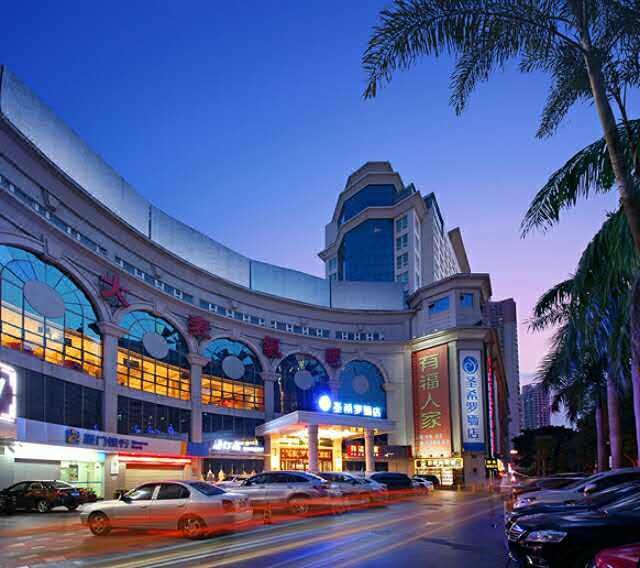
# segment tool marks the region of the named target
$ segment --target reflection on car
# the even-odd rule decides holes
[[[231,528],[239,523],[249,521],[252,517],[252,510],[248,500],[245,496],[226,491],[209,483],[201,481],[166,481],[158,483],[146,483],[125,494],[118,500],[105,501],[85,506],[80,515],[81,521],[95,536],[104,536],[110,533],[113,528],[139,528],[178,529],[186,538],[199,538],[215,528]]]

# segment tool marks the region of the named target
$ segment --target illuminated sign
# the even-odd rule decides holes
[[[486,458],[485,461],[485,467],[488,469],[497,471],[499,469],[498,460],[497,458]]]
[[[70,445],[77,445],[81,444],[105,449],[134,450],[142,450],[150,444],[145,441],[136,440],[132,439],[119,437],[105,434],[95,433],[88,431],[81,432],[71,428],[65,430],[65,442]]]
[[[318,407],[322,412],[335,414],[361,416],[376,418],[382,418],[382,408],[380,407],[357,403],[350,403],[332,400],[330,396],[325,394],[320,396],[318,400]]]
[[[224,452],[258,453],[264,453],[264,447],[259,445],[257,440],[237,440],[215,439],[210,447],[211,451]]]
[[[412,353],[412,367],[415,441],[416,453],[418,457],[447,457],[451,455],[452,446],[451,439],[450,404],[448,360],[448,349],[446,345]]]
[[[365,458],[365,449],[364,445],[351,444],[346,446],[346,450],[347,456],[351,458]],[[380,447],[376,445],[374,448],[374,457],[380,457]]]
[[[10,366],[0,362],[0,420],[7,422],[15,422],[17,416],[16,411],[17,376],[15,369]]]
[[[484,396],[481,368],[481,352],[477,350],[460,350],[459,355],[459,365],[462,409],[463,449],[467,451],[476,451],[480,452],[485,450],[485,429]]]

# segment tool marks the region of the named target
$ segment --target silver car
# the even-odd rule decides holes
[[[234,488],[234,492],[243,494],[249,498],[252,506],[263,508],[267,506],[282,507],[297,515],[303,515],[309,512],[312,506],[329,504],[331,498],[341,497],[340,491],[331,487],[329,483],[320,477],[311,473],[298,471],[271,471],[258,474],[244,481],[240,487]]]
[[[81,512],[80,517],[82,524],[87,525],[92,533],[97,536],[107,536],[113,528],[160,529],[178,529],[186,538],[199,538],[214,528],[228,527],[251,520],[253,513],[248,500],[245,496],[228,492],[212,484],[201,481],[164,481],[143,484],[122,496],[119,500],[102,501],[85,506]]]
[[[359,478],[352,474],[344,472],[323,472],[318,475],[327,481],[342,492],[347,505],[357,505],[368,504],[373,498],[371,495],[372,491],[369,485],[361,478]]]
[[[388,489],[386,485],[367,477],[356,476],[359,481],[364,485],[369,492],[370,498],[373,501],[386,501],[389,497]]]

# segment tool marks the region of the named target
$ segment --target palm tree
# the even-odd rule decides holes
[[[509,60],[517,60],[522,72],[543,71],[551,75],[552,83],[537,136],[550,136],[575,102],[587,100],[594,103],[603,132],[607,152],[636,250],[640,253],[640,193],[634,191],[633,169],[639,170],[638,145],[630,136],[628,152],[619,137],[618,118],[626,128],[629,123],[626,104],[627,89],[637,87],[640,81],[640,1],[634,0],[395,0],[391,8],[383,10],[380,15],[381,23],[374,29],[363,57],[363,65],[368,75],[364,98],[375,97],[381,85],[390,81],[394,72],[409,68],[422,56],[449,54],[455,57],[451,101],[458,114],[463,110],[470,94],[477,84],[488,79],[492,71],[502,69]]]

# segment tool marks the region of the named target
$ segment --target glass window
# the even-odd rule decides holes
[[[276,412],[288,413],[299,410],[317,411],[317,402],[319,397],[330,392],[329,385],[329,378],[326,371],[320,362],[314,357],[303,354],[292,354],[283,360],[276,370],[277,378],[274,389],[275,405]]]
[[[126,494],[129,499],[133,501],[146,501],[150,500],[154,492],[156,485],[154,484],[147,484],[134,489]]]
[[[447,311],[449,308],[449,297],[444,297],[434,301],[433,303],[429,304],[428,309],[429,315],[433,315]]]
[[[409,235],[405,234],[396,238],[396,250],[401,250],[407,247],[408,245],[408,236]]]
[[[460,295],[460,303],[461,307],[468,308],[472,308],[473,306],[473,294],[471,293],[463,293],[461,294]]]
[[[118,340],[118,361],[117,370],[119,383],[130,388],[168,397],[186,400],[190,400],[190,366],[187,359],[188,347],[183,337],[174,326],[165,320],[143,311],[133,311],[125,315],[120,322],[121,327],[127,329],[128,333]]]
[[[380,418],[386,418],[386,393],[384,389],[384,378],[376,366],[368,361],[362,360],[356,360],[348,363],[340,373],[340,385],[337,398],[341,403],[351,403],[380,409]],[[372,409],[370,417],[374,416]]]
[[[389,219],[371,219],[360,224],[345,234],[338,252],[338,280],[345,281],[394,281],[393,261],[394,255],[393,221]]]
[[[395,203],[398,193],[393,185],[368,185],[349,198],[345,200],[338,218],[338,227],[368,207],[381,206],[389,206]]]
[[[101,378],[102,356],[101,339],[97,325],[97,316],[86,294],[62,271],[31,253],[15,247],[0,245],[0,344],[5,347],[25,352],[51,363],[87,373],[97,378]],[[25,286],[33,289],[33,283],[48,288],[53,297],[57,297],[64,309],[61,317],[48,317],[42,314],[43,309],[32,306],[24,295]]]
[[[190,434],[191,426],[191,414],[189,410],[176,408],[140,400],[118,396],[118,433],[125,434],[143,434],[155,436],[184,439]]]
[[[215,340],[209,343],[203,353],[211,360],[203,369],[202,384],[202,403],[225,407],[248,410],[264,410],[264,389],[261,376],[262,368],[257,356],[248,346],[241,342],[225,338]]]
[[[408,219],[407,215],[405,215],[401,217],[397,219],[396,218],[395,225],[396,233],[400,233],[408,228]]]
[[[199,481],[194,482],[189,482],[190,487],[194,488],[199,492],[207,496],[212,496],[219,495],[225,493],[224,490],[211,484]]]
[[[408,266],[408,253],[404,253],[396,257],[396,269],[400,269],[404,268]]]
[[[177,484],[161,484],[156,499],[158,500],[185,499],[189,498],[190,494],[189,490],[185,487],[181,485]]]

